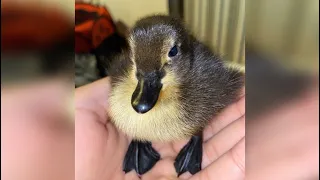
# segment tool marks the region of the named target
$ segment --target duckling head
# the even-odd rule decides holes
[[[136,87],[132,95],[131,103],[133,108],[136,112],[141,114],[146,113],[152,109],[156,104],[159,98],[160,92],[164,92],[168,86],[174,86],[179,84],[179,77],[187,66],[187,63],[190,56],[190,45],[187,32],[185,31],[183,26],[179,21],[169,17],[159,15],[161,16],[153,16],[144,18],[137,22],[130,35],[129,41],[131,53],[130,59],[132,62],[133,72],[135,77],[138,82]]]

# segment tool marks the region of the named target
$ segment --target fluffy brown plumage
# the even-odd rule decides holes
[[[138,140],[151,141],[172,141],[187,138],[203,130],[210,120],[225,107],[234,101],[237,97],[244,82],[243,74],[236,70],[228,68],[222,60],[205,46],[188,33],[181,21],[168,16],[157,15],[147,17],[139,20],[131,31],[129,41],[130,46],[128,51],[124,52],[115,60],[109,71],[112,81],[112,92],[109,99],[110,103],[109,114],[112,120],[117,127],[131,137]],[[153,73],[157,75],[161,83],[161,89],[155,105],[147,112],[142,114],[137,112],[133,107],[131,100],[133,93],[137,87],[139,78],[148,76]],[[169,56],[168,54],[175,45],[178,49],[176,56]]]

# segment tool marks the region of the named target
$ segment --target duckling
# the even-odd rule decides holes
[[[209,123],[213,116],[218,114],[225,107],[235,101],[244,83],[244,74],[237,70],[228,68],[220,57],[211,52],[209,48],[200,42],[188,32],[181,20],[165,15],[151,15],[138,20],[132,29],[128,38],[129,48],[114,60],[109,73],[111,80],[112,88],[109,100],[109,116],[116,127],[132,138],[122,166],[125,173],[134,170],[141,176],[152,168],[161,157],[157,151],[152,147],[152,142],[171,142],[187,138],[191,140],[184,146],[176,157],[174,165],[178,176],[187,171],[194,174],[201,170],[202,154],[202,133],[205,126]]]

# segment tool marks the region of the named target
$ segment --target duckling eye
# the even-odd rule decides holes
[[[178,49],[176,45],[173,47],[172,47],[168,54],[169,57],[172,57],[177,55],[178,51]]]

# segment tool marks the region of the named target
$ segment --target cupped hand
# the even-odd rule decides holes
[[[207,126],[204,133],[202,170],[193,176],[188,173],[184,173],[178,178],[174,168],[174,160],[181,148],[186,144],[188,140],[172,143],[153,143],[153,147],[160,153],[161,159],[152,169],[139,178],[134,171],[125,174],[122,170],[122,162],[130,142],[129,138],[125,136],[122,132],[118,131],[108,119],[107,111],[108,105],[108,95],[110,91],[110,78],[104,78],[93,83],[76,89],[75,100],[75,167],[77,180],[105,180],[110,179],[115,180],[130,179],[182,179],[201,180],[220,179],[229,180],[244,179],[245,163],[245,142],[244,138],[245,134],[245,113],[244,96],[240,98],[237,102],[227,108]]]

